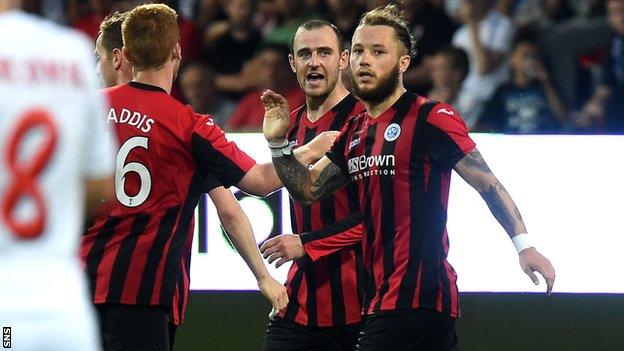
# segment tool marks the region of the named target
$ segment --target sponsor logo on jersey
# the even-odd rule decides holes
[[[436,113],[442,113],[452,116],[455,114],[453,111],[448,110],[444,108],[441,108],[437,110]]]
[[[384,133],[384,136],[385,140],[391,142],[397,140],[400,135],[401,131],[401,127],[397,124],[395,123],[391,123],[386,129]]]
[[[362,179],[371,175],[390,176],[395,176],[395,155],[383,155],[367,156],[363,155],[349,159],[347,163],[348,167],[348,171],[351,176],[352,180]]]

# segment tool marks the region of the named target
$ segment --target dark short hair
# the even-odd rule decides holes
[[[408,23],[402,11],[395,4],[390,4],[382,7],[378,7],[364,14],[359,21],[358,26],[369,25],[384,25],[392,27],[394,30],[398,39],[405,47],[409,56],[413,58],[416,54],[416,40],[411,33],[408,26]]]
[[[344,44],[343,37],[341,32],[335,25],[328,21],[321,19],[313,19],[305,22],[300,25],[295,32],[291,38],[290,45],[289,49],[290,53],[294,54],[294,40],[299,30],[304,29],[309,31],[315,29],[324,27],[328,27],[332,29],[336,36],[337,42],[338,40],[339,50],[342,52],[344,49]]]
[[[99,33],[100,42],[104,49],[106,50],[107,56],[115,49],[120,49],[123,47],[122,32],[122,23],[126,17],[127,12],[122,13],[116,12],[108,16],[102,21],[99,27]]]
[[[461,48],[455,47],[450,45],[443,48],[437,52],[438,55],[442,55],[448,58],[451,66],[455,69],[459,70],[462,74],[462,80],[466,79],[469,69],[469,61],[468,56],[465,50]]]

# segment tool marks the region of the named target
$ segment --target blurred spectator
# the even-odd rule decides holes
[[[182,51],[183,60],[190,61],[199,59],[203,54],[201,45],[197,44],[201,42],[201,33],[198,25],[191,20],[183,16],[178,16],[177,20],[178,22],[180,33],[180,43]],[[147,2],[161,3],[165,4],[177,11],[179,7],[179,0],[156,0]]]
[[[291,109],[298,107],[305,102],[305,96],[299,86],[287,60],[288,54],[288,47],[280,45],[265,44],[250,64],[255,67],[261,77],[264,84],[256,89],[248,93],[239,103],[230,119],[225,126],[228,131],[256,132],[261,130],[264,116],[264,107],[260,100],[260,96],[265,89],[271,89],[285,97]]]
[[[202,114],[210,114],[219,126],[224,126],[235,108],[235,103],[224,98],[215,91],[215,77],[214,73],[209,66],[201,62],[192,62],[184,65],[178,80],[185,102],[192,106],[195,111]]]
[[[491,97],[497,87],[508,78],[508,67],[504,60],[509,52],[514,31],[513,25],[509,19],[501,14],[494,8],[494,0],[462,0],[460,11],[460,17],[464,24],[453,36],[453,45],[464,49],[468,54],[470,65],[469,74],[459,95],[457,107],[464,117],[469,128],[475,125],[485,102]]]
[[[580,127],[596,131],[622,133],[624,130],[624,0],[607,0],[607,16],[608,22],[613,32],[613,37],[609,46],[608,57],[603,67],[602,78],[601,84],[597,88],[592,97],[585,105],[580,114],[580,118],[577,122]]]
[[[364,8],[355,3],[351,3],[341,0],[326,0],[328,8],[328,20],[339,28],[345,40],[345,47],[350,47],[350,42],[360,17],[365,10]]]
[[[559,88],[565,103],[570,107],[577,108],[587,98],[583,90],[592,85],[591,77],[584,77],[579,58],[587,55],[600,56],[595,53],[607,46],[612,36],[612,32],[604,19],[594,19],[590,20],[579,18],[553,27],[549,32],[540,36],[544,38],[544,47],[547,51],[547,56],[553,82]],[[585,70],[592,69],[586,66]]]
[[[306,8],[307,2],[303,0],[273,0],[273,6],[275,7],[279,20],[278,25],[263,38],[267,42],[278,44],[289,45],[291,40],[300,24],[309,19],[322,17],[319,13],[315,13],[314,8]]]
[[[428,95],[430,99],[447,103],[452,105],[456,104],[457,97],[469,70],[469,63],[467,54],[463,49],[450,46],[444,48],[434,55],[430,67],[433,86]]]
[[[55,22],[63,24],[67,24],[67,11],[66,7],[67,5],[66,1],[50,0],[21,0],[21,9],[26,12],[45,17]]]
[[[256,86],[257,82],[253,81],[252,77],[244,74],[243,67],[247,61],[253,57],[261,41],[261,34],[251,26],[250,21],[253,9],[251,0],[230,0],[225,3],[224,9],[227,16],[226,20],[215,22],[204,30],[204,41],[209,53],[209,61],[216,74],[216,84],[218,91],[226,93],[231,99],[237,99],[241,97],[250,89]]]
[[[431,72],[430,61],[434,54],[446,45],[450,44],[456,27],[453,21],[449,18],[444,10],[435,6],[428,0],[409,0],[400,3],[400,7],[404,12],[409,23],[411,31],[417,41],[417,56],[412,59],[409,70],[404,74],[404,82],[408,90],[423,94],[431,88]]]
[[[556,24],[562,23],[574,17],[576,14],[569,0],[525,0],[519,3],[515,11],[514,18],[516,25],[521,26],[532,26],[544,30]]]
[[[544,66],[535,38],[525,35],[516,39],[510,60],[512,75],[511,80],[498,88],[492,98],[487,104],[479,121],[478,131],[499,132],[514,134],[524,134],[557,133],[565,120],[565,108],[550,80],[549,76]]]
[[[273,0],[259,0],[257,6],[257,10],[254,15],[253,22],[254,27],[260,30],[263,37],[266,37],[278,24],[279,20],[279,16],[278,9]]]
[[[195,0],[196,2],[194,6],[193,13],[193,18],[200,28],[205,28],[214,22],[223,20],[227,18],[227,17],[223,8],[221,0]]]
[[[68,10],[69,14],[69,22],[72,27],[83,32],[93,39],[94,43],[97,38],[100,23],[107,15],[111,13],[111,7],[114,1],[100,0],[90,0],[86,1],[74,0],[69,0],[69,6]]]

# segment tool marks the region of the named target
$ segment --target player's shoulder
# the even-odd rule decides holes
[[[304,103],[293,110],[291,111],[290,116],[291,120],[296,119],[300,114],[305,113],[306,109],[306,105]]]
[[[52,51],[61,50],[65,51],[80,50],[86,50],[90,51],[92,44],[91,40],[84,34],[76,30],[58,24],[45,18],[29,14],[19,11],[13,11],[2,20],[3,24],[10,27],[12,33],[19,33],[18,39],[25,46],[33,47],[33,43],[37,43],[36,46],[42,50],[48,50]]]
[[[423,102],[421,106],[427,110],[426,121],[427,124],[445,130],[454,130],[458,128],[462,129],[468,129],[459,111],[452,106],[451,104],[432,100],[423,97]]]
[[[432,105],[429,114],[429,118],[435,117],[446,118],[461,118],[460,114],[452,105],[443,102],[431,101]]]

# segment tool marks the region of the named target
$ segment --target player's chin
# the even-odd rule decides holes
[[[325,87],[306,87],[305,92],[306,96],[313,98],[320,97],[327,95],[327,88]]]
[[[358,83],[357,86],[357,90],[359,93],[366,94],[370,94],[376,92],[377,88],[374,84],[367,82],[365,83]]]

